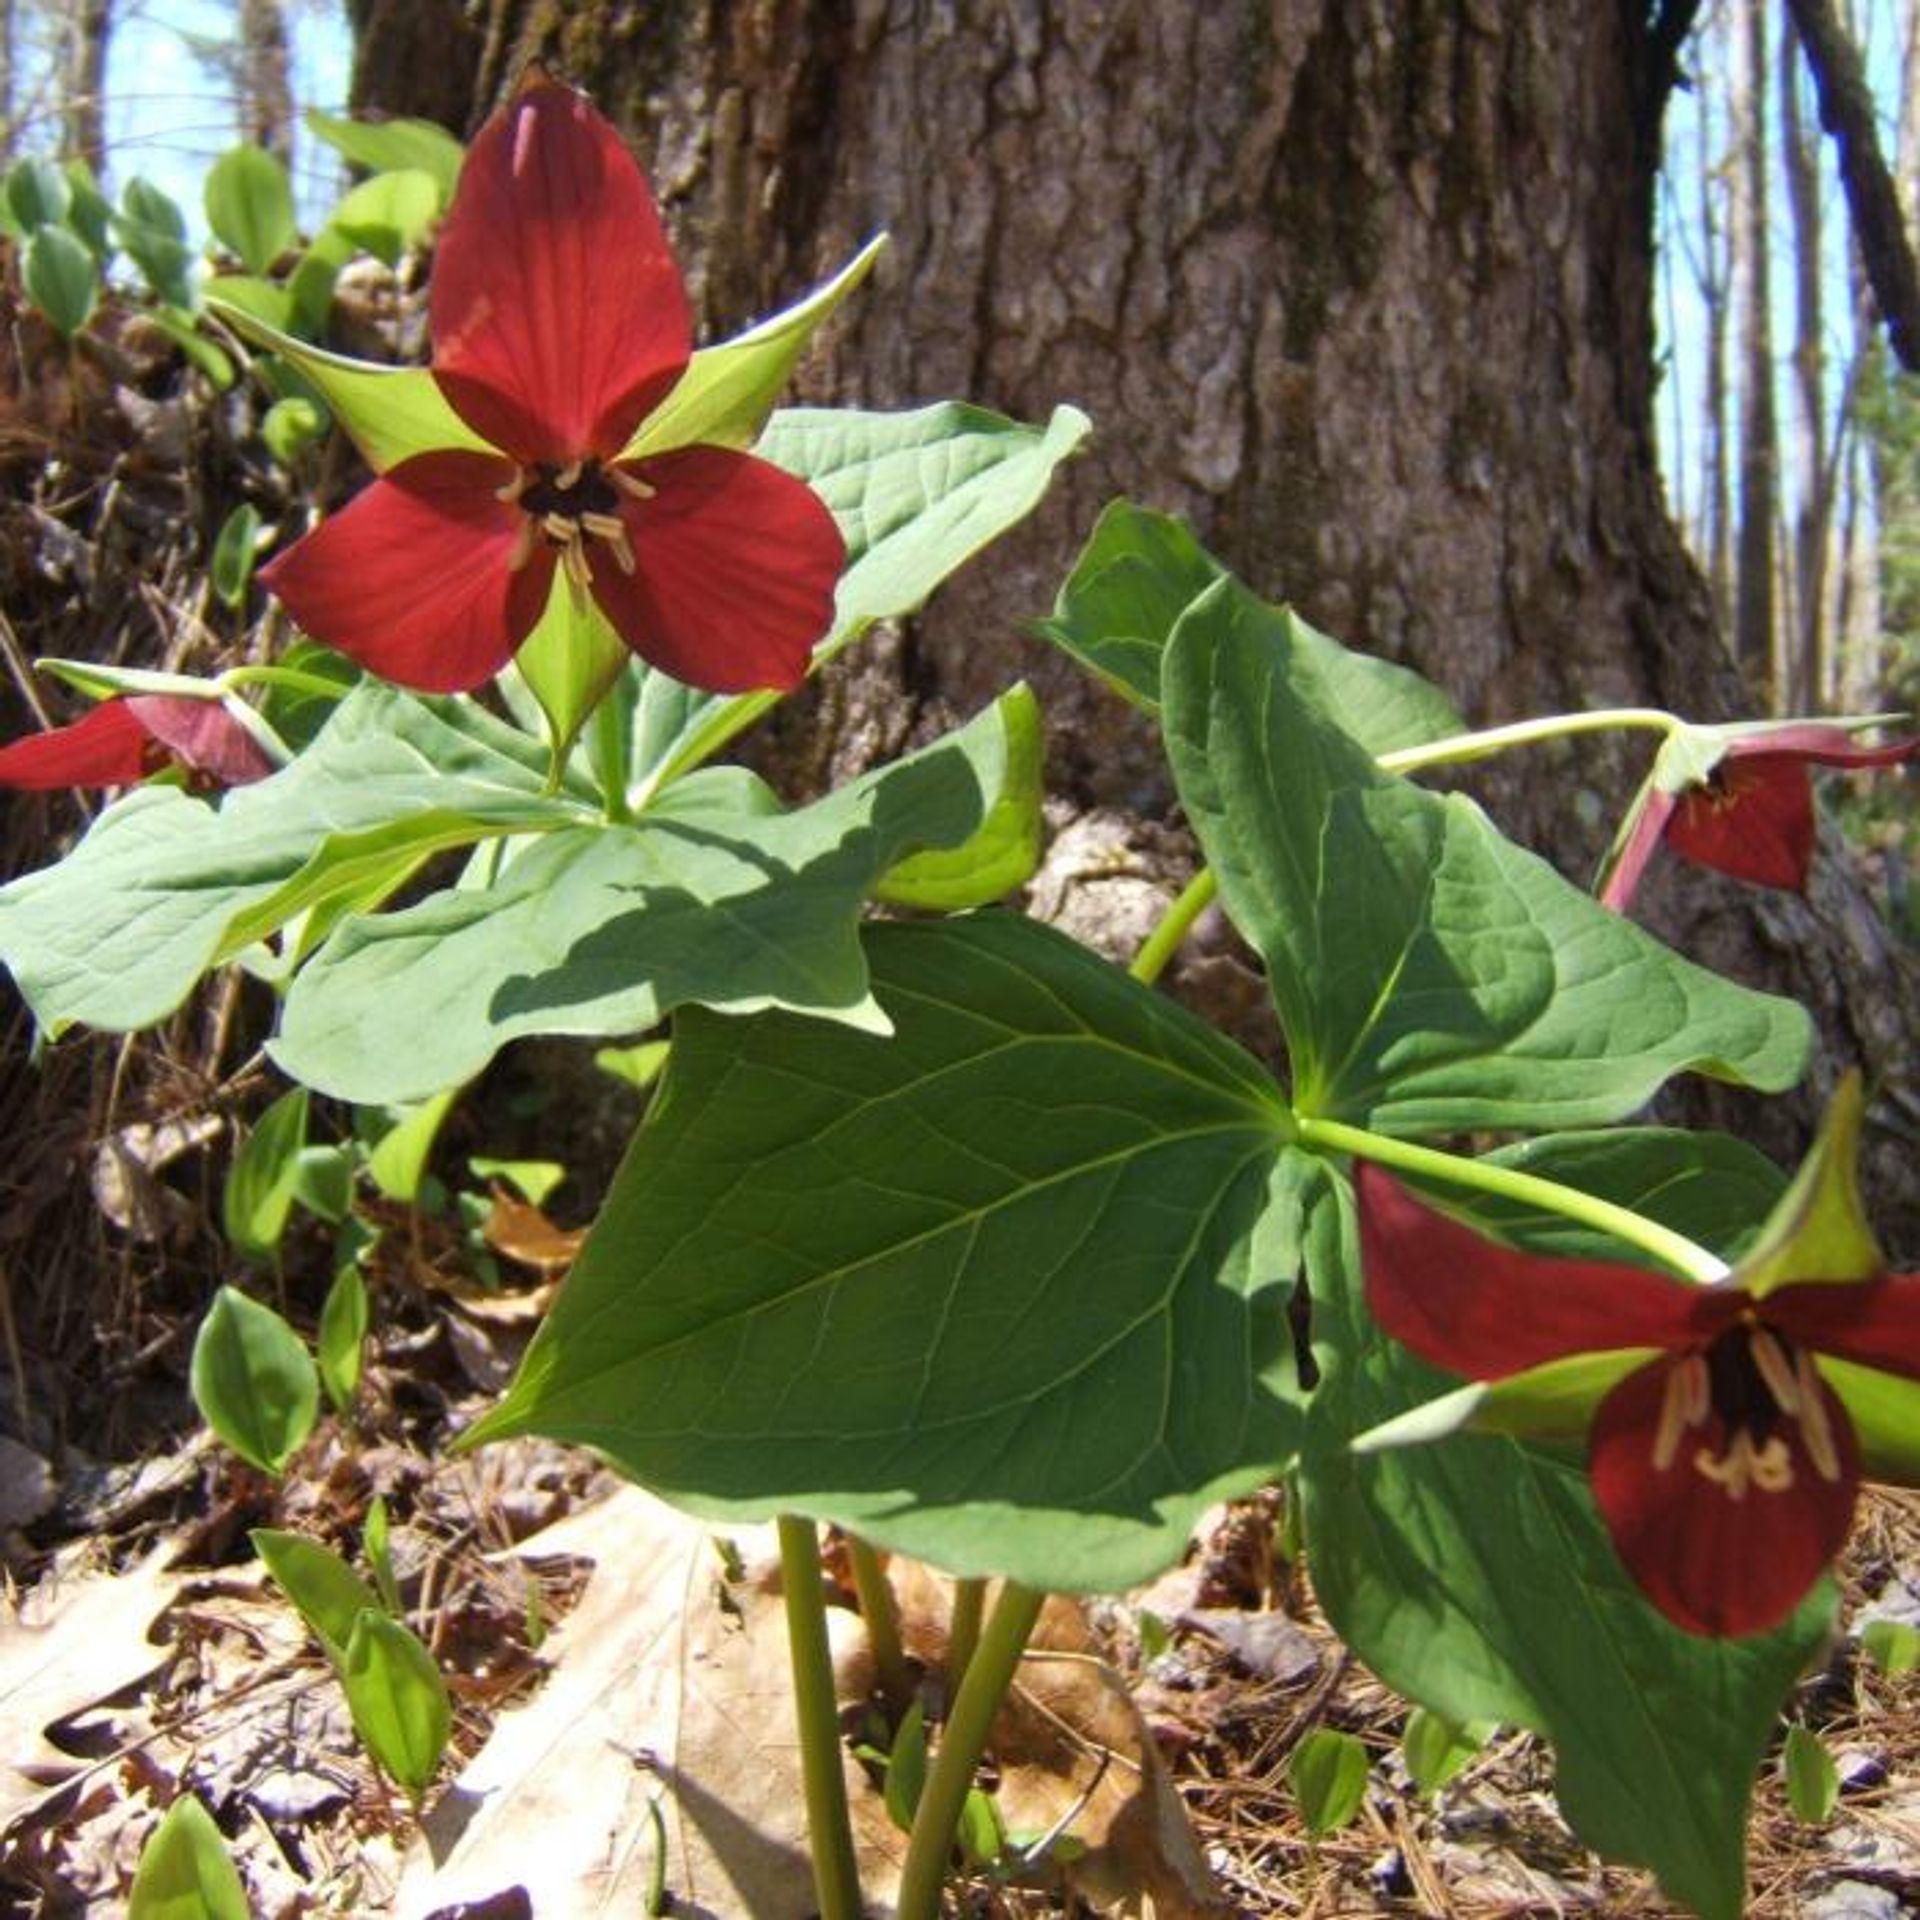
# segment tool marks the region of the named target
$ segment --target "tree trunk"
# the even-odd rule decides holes
[[[1120,703],[1022,636],[1022,619],[1043,611],[1100,505],[1119,492],[1183,515],[1247,580],[1341,638],[1422,668],[1486,723],[1574,705],[1653,701],[1711,719],[1747,709],[1700,579],[1665,512],[1653,445],[1652,218],[1662,115],[1688,2],[1545,7],[1528,0],[1249,0],[1187,8],[1136,0],[771,0],[751,8],[701,0],[654,8],[491,0],[481,108],[533,57],[590,88],[649,163],[707,325],[727,331],[791,298],[880,227],[894,237],[876,280],[805,373],[806,395],[892,405],[957,395],[1033,418],[1070,399],[1094,415],[1098,438],[1029,527],[942,595],[928,614],[785,710],[776,739],[791,774],[834,775],[972,710],[1016,673],[1036,683],[1053,721],[1051,784],[1077,806],[1167,812],[1171,788],[1153,739]],[[1916,1003],[1840,853],[1829,854],[1818,890],[1833,933],[1801,905],[1667,873],[1650,900],[1665,929],[1710,963],[1811,1000],[1832,1030],[1818,1081],[1863,1056],[1911,1094]],[[1585,877],[1603,849],[1635,763],[1587,747],[1500,769],[1490,795],[1505,821]],[[1713,1110],[1786,1157],[1814,1108],[1721,1095]]]
[[[85,159],[97,172],[104,162],[105,77],[112,20],[111,0],[78,0],[68,9],[62,67],[61,96],[66,152]]]
[[[290,75],[290,45],[283,0],[241,0],[239,24],[241,135],[291,163],[294,112]]]
[[[1737,535],[1735,652],[1754,689],[1772,686],[1776,620],[1774,535],[1778,478],[1771,328],[1771,278],[1767,21],[1770,0],[1740,0],[1739,247],[1742,266],[1739,517]]]

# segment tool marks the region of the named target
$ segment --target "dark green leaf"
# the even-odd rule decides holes
[[[143,1846],[128,1899],[127,1920],[249,1920],[250,1911],[244,1887],[216,1823],[193,1794],[182,1792]]]
[[[1396,1133],[1591,1125],[1626,1117],[1683,1069],[1779,1091],[1803,1069],[1811,1026],[1798,1005],[1737,986],[1681,958],[1510,843],[1462,796],[1439,797],[1377,771],[1367,751],[1309,703],[1311,677],[1295,682],[1263,621],[1223,582],[1184,614],[1167,654],[1165,727],[1180,792],[1235,922],[1262,954],[1289,1047],[1298,1110]]]
[[[112,217],[112,234],[140,271],[155,296],[164,303],[190,311],[198,304],[192,274],[195,255],[188,241],[185,218],[176,202],[146,179],[135,177],[122,190],[121,210]]]
[[[260,1262],[274,1258],[287,1224],[298,1183],[299,1157],[306,1144],[309,1096],[307,1088],[297,1086],[276,1100],[264,1113],[231,1163],[223,1195],[223,1221],[228,1240],[245,1257]]]
[[[1346,1827],[1357,1817],[1364,1802],[1369,1766],[1367,1751],[1359,1739],[1350,1733],[1320,1727],[1307,1734],[1294,1749],[1288,1764],[1288,1779],[1309,1833],[1317,1838]]]
[[[197,1335],[191,1360],[190,1385],[194,1402],[218,1438],[241,1457],[276,1476],[310,1433],[318,1413],[319,1389],[314,1366],[297,1334],[276,1311],[227,1286],[221,1288]]]
[[[1204,1505],[1267,1479],[1295,1448],[1299,1421],[1283,1309],[1297,1270],[1289,1186],[1269,1183],[1287,1121],[1265,1072],[1183,1010],[1042,925],[988,914],[931,926],[878,926],[868,935],[875,990],[896,1031],[886,1039],[778,1014],[742,1021],[692,1011],[677,1019],[671,1065],[646,1122],[515,1383],[476,1437],[535,1430],[599,1448],[636,1479],[695,1511],[723,1518],[803,1511],[966,1575],[1005,1574],[1041,1588],[1124,1588],[1175,1560]]]
[[[417,1801],[434,1779],[451,1733],[451,1704],[443,1677],[431,1654],[409,1629],[383,1612],[369,1609],[358,1616],[339,1669],[357,1734],[376,1762]]]
[[[94,172],[85,160],[76,158],[66,162],[63,169],[72,196],[65,221],[86,244],[97,260],[104,264],[112,250],[111,231],[112,208],[100,189]]]
[[[990,1867],[1000,1860],[1005,1847],[1005,1831],[996,1802],[992,1796],[977,1786],[969,1789],[961,1809],[956,1838],[965,1858],[975,1867]]]
[[[1758,1638],[1715,1642],[1673,1627],[1644,1599],[1614,1552],[1577,1461],[1505,1439],[1466,1434],[1385,1454],[1354,1455],[1347,1439],[1443,1392],[1451,1382],[1378,1334],[1361,1299],[1350,1192],[1330,1174],[1309,1207],[1306,1241],[1315,1349],[1322,1368],[1302,1461],[1314,1588],[1339,1634],[1387,1685],[1461,1725],[1486,1720],[1526,1724],[1555,1742],[1560,1805],[1577,1833],[1600,1853],[1652,1867],[1670,1894],[1713,1920],[1735,1920],[1741,1909],[1746,1803],[1782,1699],[1828,1626],[1833,1598],[1824,1584],[1785,1627]],[[1661,1194],[1641,1196],[1657,1218]]]
[[[212,234],[239,259],[249,273],[263,276],[297,239],[293,194],[285,167],[279,159],[255,144],[242,144],[223,153],[209,169],[204,186],[205,211]]]
[[[354,1165],[351,1153],[338,1145],[308,1146],[298,1155],[295,1178],[295,1198],[307,1211],[329,1224],[338,1225],[346,1218],[351,1201]]]
[[[262,1561],[333,1662],[340,1662],[361,1613],[380,1610],[381,1603],[375,1592],[338,1553],[301,1534],[271,1529],[254,1529],[248,1537]]]
[[[37,228],[27,241],[22,272],[23,285],[29,300],[64,338],[71,338],[83,328],[94,312],[100,286],[98,261],[82,241],[64,226],[48,225]]]

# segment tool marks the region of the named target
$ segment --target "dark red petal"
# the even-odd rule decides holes
[[[1793,890],[1804,888],[1815,836],[1811,782],[1801,755],[1758,754],[1723,762],[1711,786],[1692,789],[1681,797],[1665,836],[1674,851],[1695,862],[1755,884]]]
[[[1897,764],[1920,756],[1920,735],[1875,746],[1860,745],[1857,735],[1846,729],[1818,722],[1772,728],[1736,739],[1727,749],[1728,760],[1757,759],[1778,756],[1835,767],[1857,769]]]
[[[485,439],[527,461],[617,454],[683,371],[691,352],[691,312],[646,180],[612,127],[581,96],[556,84],[537,84],[518,95],[490,119],[472,144],[438,247],[429,290],[434,374],[453,408]]]
[[[1803,1347],[1903,1377],[1920,1379],[1920,1274],[1890,1275],[1862,1283],[1803,1283],[1781,1287],[1765,1297],[1765,1318]]]
[[[539,544],[528,564],[515,573],[508,566],[525,515],[496,497],[496,490],[514,474],[511,465],[478,453],[446,452],[421,455],[392,470],[262,570],[261,577],[307,633],[396,683],[427,692],[462,691],[484,683],[505,664],[544,606],[554,567],[551,549]]]
[[[1717,1414],[1683,1436],[1671,1464],[1662,1472],[1653,1461],[1669,1376],[1681,1360],[1671,1357],[1635,1371],[1611,1391],[1596,1413],[1589,1444],[1589,1471],[1596,1502],[1624,1564],[1652,1603],[1673,1622],[1698,1635],[1737,1636],[1765,1632],[1787,1617],[1842,1547],[1849,1529],[1859,1482],[1858,1451],[1848,1418],[1830,1389],[1820,1384],[1841,1470],[1837,1481],[1824,1480],[1810,1460],[1796,1424],[1785,1420],[1775,1431],[1788,1442],[1792,1485],[1773,1493],[1750,1484],[1739,1500],[1698,1468],[1698,1457],[1722,1455],[1731,1436]]]
[[[595,596],[625,643],[642,658],[688,685],[717,692],[794,688],[804,679],[813,647],[831,624],[836,583],[845,559],[844,543],[827,508],[808,486],[765,460],[720,448],[692,447],[641,463],[629,470],[659,491],[648,501],[623,500],[621,512],[637,562],[634,575],[620,573],[604,545],[590,544]]]
[[[1600,904],[1617,913],[1625,911],[1674,811],[1675,796],[1663,789],[1649,785],[1634,817],[1627,841],[1607,876],[1599,898]]]
[[[1431,1363],[1470,1378],[1490,1380],[1577,1353],[1681,1344],[1738,1313],[1745,1295],[1687,1284],[1629,1265],[1538,1257],[1517,1252],[1426,1207],[1383,1170],[1363,1162],[1356,1168],[1362,1265],[1368,1305],[1382,1329]]]
[[[184,766],[206,775],[225,788],[266,778],[275,768],[255,739],[220,701],[173,695],[133,695],[124,702],[148,734]]]
[[[70,725],[22,738],[0,748],[0,786],[30,790],[125,785],[138,782],[149,770],[150,737],[127,700],[113,699],[101,704]]]

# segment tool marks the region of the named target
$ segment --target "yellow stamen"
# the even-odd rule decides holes
[[[576,459],[558,470],[554,475],[553,484],[561,492],[568,492],[577,484],[584,469],[584,461]]]
[[[618,488],[636,500],[642,501],[651,500],[657,496],[659,489],[620,467],[610,467],[605,470],[607,478]]]
[[[525,469],[517,469],[513,477],[507,482],[495,491],[494,498],[504,504],[513,504],[518,501],[530,483],[530,476]]]
[[[1699,1424],[1707,1411],[1708,1371],[1704,1357],[1691,1353],[1669,1371],[1663,1395],[1660,1419],[1653,1452],[1653,1465],[1657,1471],[1664,1472],[1674,1464],[1684,1432]]]
[[[1758,1371],[1782,1412],[1792,1416],[1799,1414],[1801,1398],[1787,1350],[1777,1336],[1764,1326],[1754,1326],[1749,1335],[1750,1350]]]
[[[1769,1439],[1764,1448],[1756,1450],[1745,1428],[1736,1432],[1722,1455],[1715,1457],[1709,1449],[1701,1448],[1694,1457],[1694,1467],[1705,1477],[1719,1485],[1731,1500],[1741,1502],[1750,1485],[1770,1494],[1789,1491],[1794,1483],[1792,1456],[1785,1442],[1777,1434]]]
[[[1821,1385],[1811,1355],[1803,1350],[1798,1355],[1798,1381],[1801,1395],[1800,1426],[1809,1456],[1821,1478],[1835,1485],[1842,1479],[1842,1468]]]

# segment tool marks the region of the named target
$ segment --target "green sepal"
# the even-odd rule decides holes
[[[1437,1441],[1462,1430],[1539,1439],[1565,1439],[1583,1436],[1601,1399],[1627,1375],[1658,1357],[1660,1349],[1638,1348],[1579,1354],[1558,1359],[1493,1382],[1476,1382],[1417,1406],[1358,1435],[1350,1444],[1357,1454]]]
[[[1823,1354],[1814,1355],[1815,1366],[1840,1399],[1852,1423],[1866,1477],[1898,1485],[1920,1485],[1920,1381]]]
[[[1783,1285],[1812,1282],[1859,1283],[1883,1274],[1886,1260],[1867,1223],[1858,1177],[1858,1160],[1865,1099],[1858,1070],[1850,1070],[1838,1083],[1815,1142],[1792,1183],[1769,1216],[1754,1247],[1735,1272],[1738,1283],[1759,1299]]]
[[[307,343],[218,295],[218,282],[206,300],[207,307],[247,342],[283,356],[315,385],[368,464],[378,474],[425,452],[460,450],[499,454],[497,450],[459,417],[428,369],[395,367],[356,360]]]
[[[545,608],[513,658],[515,666],[546,718],[555,765],[561,767],[590,714],[619,679],[632,656],[592,595],[575,590],[562,569],[555,567]]]
[[[734,339],[694,353],[685,372],[663,402],[641,424],[617,457],[623,461],[650,457],[693,444],[746,449],[758,438],[779,394],[816,331],[867,276],[888,241],[883,233],[869,242],[834,277],[785,310],[761,322]]]

